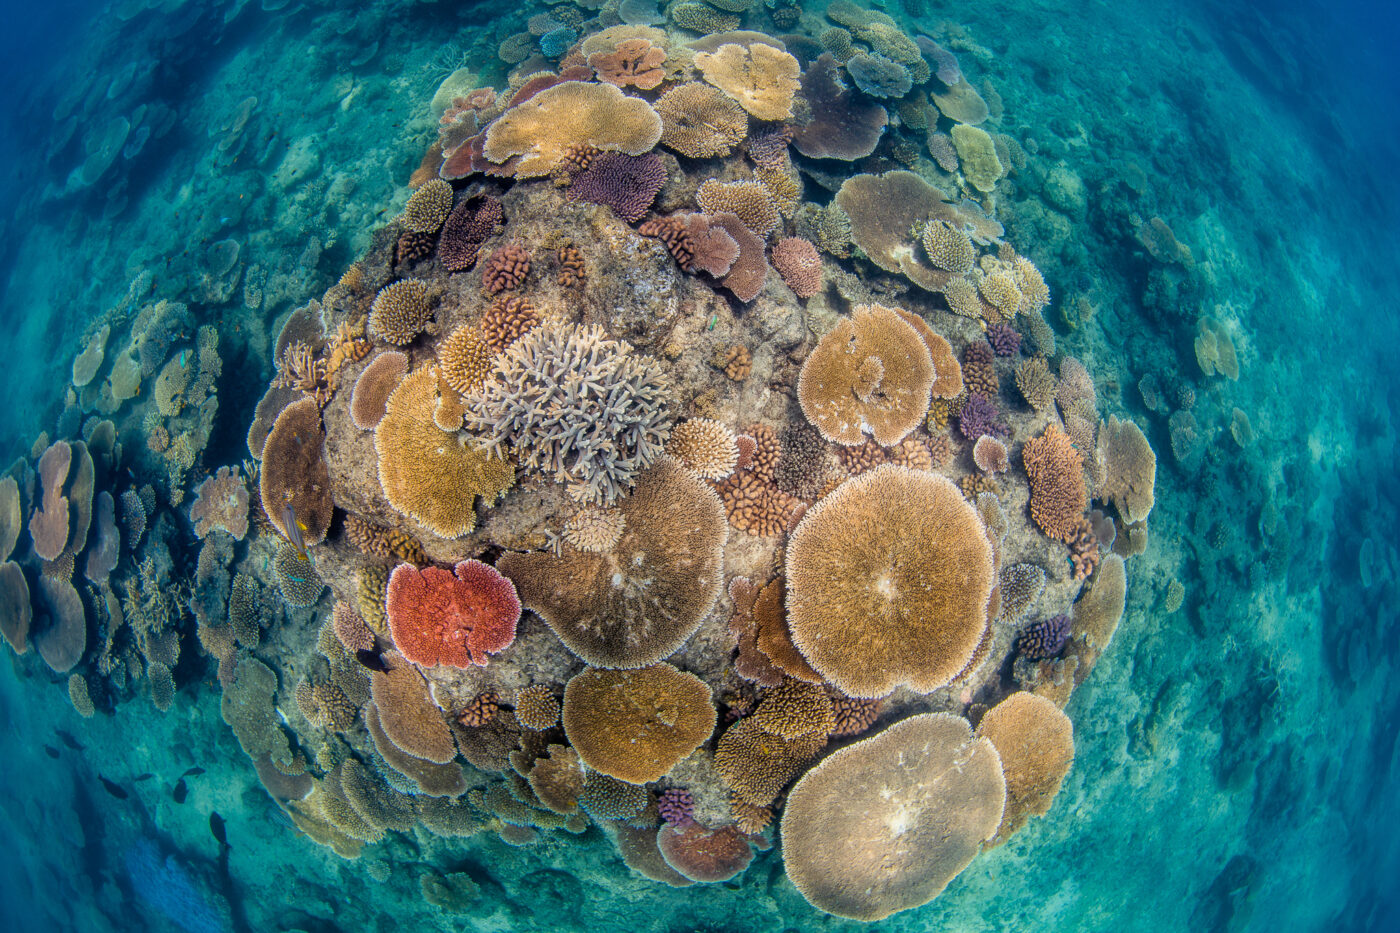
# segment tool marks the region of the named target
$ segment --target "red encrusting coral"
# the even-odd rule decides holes
[[[408,563],[397,566],[389,578],[386,601],[389,629],[397,649],[408,661],[425,666],[441,664],[461,668],[486,664],[487,654],[501,652],[513,642],[522,607],[513,584],[491,566],[474,559],[457,563],[455,573],[439,567],[418,568]]]
[[[608,206],[629,224],[639,220],[646,212],[666,181],[667,173],[660,156],[653,152],[642,156],[633,156],[616,152],[607,152],[598,155],[590,161],[586,168],[576,174],[568,186],[568,197],[573,200],[580,200]]]

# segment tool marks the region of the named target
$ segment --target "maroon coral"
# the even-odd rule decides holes
[[[730,212],[722,212],[712,217],[713,223],[724,230],[738,246],[739,252],[728,272],[720,279],[720,284],[744,302],[752,301],[763,289],[769,268],[764,240],[752,232],[737,215]]]
[[[786,237],[779,240],[772,249],[772,264],[786,283],[799,298],[808,298],[820,291],[822,284],[822,263],[816,247],[808,240],[798,237]]]
[[[482,284],[488,294],[494,295],[502,291],[513,290],[521,284],[529,273],[530,265],[530,253],[522,244],[511,242],[494,251],[485,264],[482,274]]]
[[[883,107],[858,96],[843,84],[839,76],[840,69],[831,53],[823,53],[808,69],[801,79],[801,94],[811,108],[812,120],[797,133],[793,140],[794,147],[802,154],[811,158],[831,158],[852,161],[871,155],[878,144],[889,117]]]
[[[690,792],[678,787],[673,787],[667,789],[660,794],[657,802],[658,812],[664,823],[684,825],[693,822],[694,799]]]
[[[971,393],[958,414],[958,429],[967,440],[974,441],[985,435],[1005,437],[1010,433],[1007,425],[998,418],[999,413],[994,402],[979,393]]]
[[[699,882],[716,883],[730,880],[745,870],[752,859],[752,852],[747,837],[735,826],[727,826],[713,831],[693,821],[687,824],[667,824],[658,831],[657,844],[667,864],[690,880]]]
[[[513,583],[489,565],[472,559],[458,563],[453,572],[437,567],[418,568],[410,564],[399,564],[390,576],[386,599],[388,625],[396,647],[409,661],[425,666],[440,664],[461,668],[486,664],[487,654],[502,651],[513,642],[522,607]]]
[[[503,222],[502,204],[497,198],[486,196],[479,199],[463,200],[450,214],[439,235],[438,256],[447,272],[461,272],[472,268],[477,261],[481,245],[492,235],[497,225]]]
[[[574,176],[568,187],[568,198],[608,206],[628,223],[636,222],[644,215],[667,180],[667,172],[660,156],[655,153],[633,156],[617,152],[607,152],[594,157],[586,168]]]
[[[986,337],[996,356],[1003,357],[1010,357],[1018,354],[1021,346],[1021,334],[1010,325],[1003,323],[995,323],[987,325]]]
[[[787,164],[788,147],[793,138],[794,132],[789,126],[756,134],[749,139],[747,148],[750,159],[757,165],[769,168],[785,168]]]

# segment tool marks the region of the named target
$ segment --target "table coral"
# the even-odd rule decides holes
[[[757,119],[770,121],[787,119],[791,116],[793,99],[799,85],[800,66],[792,55],[766,44],[756,43],[746,46],[728,42],[713,53],[702,52],[695,55],[695,64],[707,81],[726,93]]]
[[[236,467],[221,466],[214,476],[208,477],[195,488],[195,500],[190,509],[190,516],[196,536],[203,538],[216,528],[226,530],[235,540],[242,541],[248,530],[249,493],[243,478]]]
[[[461,668],[487,664],[487,655],[501,652],[513,642],[522,607],[513,584],[492,567],[474,559],[458,563],[453,570],[430,566],[422,569],[402,563],[390,575],[386,603],[389,630],[397,649],[410,661],[427,667],[439,664]]]
[[[600,80],[619,87],[633,86],[641,90],[651,90],[659,86],[665,76],[662,66],[667,57],[665,49],[656,47],[647,38],[637,37],[620,41],[611,52],[599,51],[588,56],[588,63],[596,72]]]
[[[1072,723],[1059,707],[1046,698],[1018,690],[990,709],[982,718],[977,728],[977,735],[990,741],[998,753],[1006,783],[1006,804],[993,844],[1003,843],[1033,815],[1046,815],[1075,757]]]
[[[601,150],[620,151],[630,155],[641,155],[655,146],[661,136],[661,119],[646,101],[625,95],[613,84],[592,84],[570,81],[545,89],[527,101],[511,108],[493,123],[487,132],[483,152],[492,162],[501,163],[511,160],[516,178],[540,177],[550,173],[562,160],[565,150],[571,145],[588,144]]]
[[[622,153],[608,152],[593,158],[585,169],[573,175],[567,190],[569,198],[608,206],[624,220],[630,223],[640,220],[646,213],[667,179],[667,173],[661,158],[655,153],[633,156]]]

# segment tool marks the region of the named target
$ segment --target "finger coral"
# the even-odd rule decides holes
[[[482,387],[470,395],[467,425],[492,432],[485,440],[498,452],[508,445],[515,449],[523,468],[549,475],[568,485],[576,500],[609,503],[625,492],[639,472],[658,459],[670,429],[670,418],[662,394],[664,387],[658,366],[648,358],[632,353],[629,345],[607,338],[599,327],[548,323],[532,329],[504,352]]]
[[[475,500],[478,495],[489,504],[514,483],[514,469],[508,462],[477,449],[471,438],[442,431],[433,421],[437,390],[437,372],[431,365],[412,372],[389,397],[386,413],[375,432],[379,479],[386,497],[393,508],[443,538],[460,537],[475,528]]]
[[[726,155],[748,135],[748,118],[743,108],[715,87],[699,82],[690,82],[671,88],[656,103],[655,107],[662,120],[663,128],[660,143],[684,156],[700,159]]]
[[[771,121],[787,119],[791,116],[793,99],[799,85],[800,66],[792,55],[766,44],[756,43],[746,46],[728,42],[712,53],[702,52],[695,55],[695,65],[702,73],[706,81],[722,90],[756,118]]]
[[[880,445],[894,445],[921,423],[928,409],[934,377],[931,355],[917,332],[892,309],[877,305],[858,305],[851,316],[842,320],[818,344],[803,364],[796,389],[804,415],[828,440],[852,446],[862,443],[867,430]]]
[[[630,155],[641,155],[654,147],[660,138],[662,128],[661,119],[648,103],[637,98],[625,96],[616,85],[569,81],[546,89],[507,111],[493,123],[487,132],[483,152],[494,163],[512,162],[517,179],[546,176],[561,163],[569,146],[584,144],[603,150],[623,152]]]
[[[285,407],[277,417],[262,449],[262,464],[259,476],[262,508],[277,531],[290,540],[301,540],[305,546],[313,546],[324,540],[330,525],[333,510],[329,474],[324,458],[324,431],[318,406],[314,398],[305,397]]]
[[[588,669],[570,679],[565,690],[562,719],[569,741],[588,768],[632,784],[642,784],[661,779],[672,767],[710,737],[717,719],[710,688],[697,677],[662,663],[631,670]]]
[[[1002,819],[1007,790],[998,754],[989,740],[974,736],[965,719],[945,712],[914,715],[874,736],[836,752],[806,774],[790,792],[782,820],[783,860],[788,876],[812,906],[837,916],[870,922],[924,904],[936,897],[975,857],[984,841],[993,837]]]
[[[992,553],[981,520],[953,483],[939,475],[886,465],[847,481],[808,510],[788,544],[787,565],[789,626],[795,646],[825,679],[852,697],[881,697],[903,683],[925,693],[944,685],[964,668],[982,639],[987,623],[987,606],[994,581]]]
[[[1046,815],[1074,760],[1073,724],[1055,703],[1041,696],[1018,690],[992,708],[981,718],[976,734],[990,741],[998,753],[1006,785],[1005,809],[993,845],[1003,843],[1034,815]]]
[[[487,655],[501,652],[514,641],[521,605],[513,584],[492,567],[474,559],[458,563],[452,571],[432,566],[420,569],[410,564],[400,564],[390,575],[386,600],[389,630],[396,648],[411,662],[428,667],[438,664],[461,668],[487,664]]]
[[[1087,491],[1083,475],[1081,455],[1058,424],[1050,423],[1042,434],[1027,441],[1022,447],[1022,458],[1031,486],[1030,509],[1033,520],[1046,535],[1057,540],[1070,540],[1088,505]]]
[[[667,457],[639,476],[634,491],[616,504],[626,523],[621,535],[609,553],[586,553],[567,547],[557,556],[551,553],[505,554],[497,567],[515,582],[523,603],[541,616],[566,646],[587,663],[602,667],[635,668],[652,664],[670,655],[686,641],[713,607],[721,587],[721,552],[728,533],[723,508],[713,490]]]

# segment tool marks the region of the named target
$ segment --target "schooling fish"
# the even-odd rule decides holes
[[[100,775],[98,775],[100,781],[105,790],[116,799],[123,800],[127,799],[129,795],[127,791],[114,782]]]
[[[215,839],[221,846],[228,847],[225,820],[215,811],[211,813],[209,823],[211,832]]]
[[[284,503],[282,514],[283,523],[287,539],[294,549],[299,560],[309,561],[304,540],[304,534],[309,528],[296,517],[291,503]]]
[[[371,649],[359,649],[356,653],[356,659],[366,668],[383,673],[387,673],[389,669],[380,653]]]
[[[180,804],[184,803],[187,797],[188,789],[185,778],[181,777],[177,782],[172,791],[172,798],[176,804]]]
[[[85,747],[79,743],[73,735],[67,731],[62,729],[54,730],[58,736],[67,747],[73,750],[81,751]]]
[[[58,750],[49,745],[45,744],[43,747],[45,753],[52,759],[57,759],[61,756]]]

